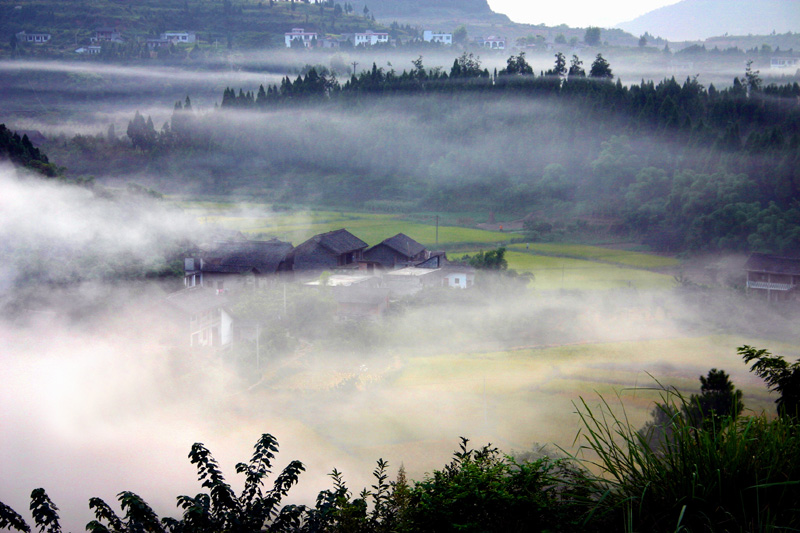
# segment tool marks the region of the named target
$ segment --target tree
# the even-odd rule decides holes
[[[591,26],[586,29],[584,37],[584,41],[587,45],[592,46],[596,46],[600,44],[601,34],[601,28]]]
[[[453,42],[459,44],[463,44],[467,42],[468,35],[466,27],[462,24],[456,28],[453,32]]]
[[[471,53],[463,52],[454,62],[450,72],[450,77],[474,78],[484,76],[485,71],[480,68],[481,66],[480,58]]]
[[[547,75],[552,76],[562,77],[567,75],[566,61],[563,53],[559,52],[555,55],[556,60],[553,69],[546,72]]]
[[[568,73],[568,77],[585,77],[586,73],[582,66],[583,62],[579,58],[577,55],[573,55]]]
[[[701,386],[701,393],[697,395],[692,395],[686,408],[688,417],[697,425],[719,429],[725,420],[735,420],[743,409],[742,396],[742,391],[737,389],[730,380],[730,376],[726,372],[712,368],[706,376],[700,376]]]
[[[511,55],[507,61],[507,67],[500,72],[501,75],[533,75],[533,69],[526,61],[524,52],[520,52],[517,56]]]
[[[599,52],[591,66],[589,76],[593,78],[602,79],[608,80],[613,78],[613,74],[609,64],[602,56]]]
[[[506,270],[508,267],[507,261],[504,257],[506,251],[505,247],[501,247],[495,250],[481,251],[471,257],[467,255],[463,258],[469,265],[477,269],[484,270]]]
[[[777,392],[780,396],[776,401],[778,414],[782,417],[795,418],[800,417],[800,360],[790,364],[782,356],[774,356],[765,349],[758,349],[745,345],[736,350],[743,358],[745,363],[755,361],[749,369],[766,382],[772,392]]]
[[[760,91],[762,84],[762,80],[760,76],[760,71],[752,69],[753,60],[748,60],[746,64],[746,69],[745,73],[746,81],[746,86],[748,97]]]
[[[558,505],[560,495],[555,486],[559,474],[563,473],[565,463],[545,457],[532,461],[516,462],[489,445],[476,450],[468,448],[468,440],[462,437],[460,450],[455,452],[452,462],[414,485],[411,490],[409,504],[403,515],[403,522],[408,531],[466,532],[537,531],[556,530],[552,526],[559,523],[559,515],[565,508]]]
[[[638,42],[638,46],[641,48],[647,47],[646,46],[648,42],[646,35],[642,34],[644,35],[641,35]]]
[[[554,42],[556,44],[567,44],[567,42],[566,38],[562,32],[555,37]]]

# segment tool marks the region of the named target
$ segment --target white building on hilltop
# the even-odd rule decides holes
[[[423,30],[423,41],[428,42],[440,43],[446,45],[453,45],[453,34],[451,33],[435,32],[431,30]]]
[[[490,36],[488,38],[476,40],[476,44],[480,46],[486,48],[500,50],[504,50],[506,46],[506,40],[504,37]]]
[[[175,44],[186,43],[184,44],[196,43],[196,36],[195,32],[181,31],[169,31],[161,34],[160,37],[162,40],[166,40],[170,41]]]
[[[354,46],[365,45],[363,46],[370,45],[369,46],[378,44],[389,43],[389,34],[387,33],[373,32],[372,30],[368,30],[363,33],[354,33]]]
[[[287,48],[291,48],[293,41],[297,40],[301,42],[306,49],[312,46],[312,42],[316,42],[318,35],[316,32],[305,32],[303,28],[293,28],[291,32],[285,33],[285,44]]]

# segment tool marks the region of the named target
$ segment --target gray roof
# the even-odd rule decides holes
[[[745,265],[746,270],[751,271],[790,275],[800,275],[800,259],[783,257],[759,253],[753,253],[748,259]]]
[[[398,252],[406,257],[410,258],[424,251],[426,247],[402,233],[399,233],[391,238],[386,239],[381,243]]]
[[[362,249],[368,247],[366,243],[343,228],[338,230],[316,235],[306,242],[312,241],[318,243],[324,247],[337,254],[342,254]]]
[[[247,241],[225,242],[216,243],[214,248],[204,253],[204,262],[202,270],[209,272],[232,273],[243,273],[253,271],[263,274],[277,272],[281,264],[292,249],[292,244],[275,239],[268,241]]]

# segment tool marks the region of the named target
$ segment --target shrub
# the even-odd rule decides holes
[[[626,531],[765,531],[800,527],[800,463],[797,459],[800,448],[800,426],[786,418],[772,420],[763,415],[738,419],[726,425],[693,424],[690,403],[676,392],[665,392],[662,403],[670,428],[653,448],[646,433],[637,432],[623,415],[617,416],[603,399],[599,409],[593,409],[582,399],[579,409],[583,427],[583,450],[595,458],[584,461],[589,468],[575,484],[588,496],[582,503],[586,506],[585,523],[593,523],[592,529],[600,530],[601,524],[612,525],[611,530],[618,530],[623,523]]]

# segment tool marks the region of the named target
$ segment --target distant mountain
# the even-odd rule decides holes
[[[726,34],[737,35],[782,33],[800,31],[800,0],[683,0],[675,4],[657,9],[628,22],[621,23],[616,26],[637,36],[646,32],[674,41],[699,40]]]

